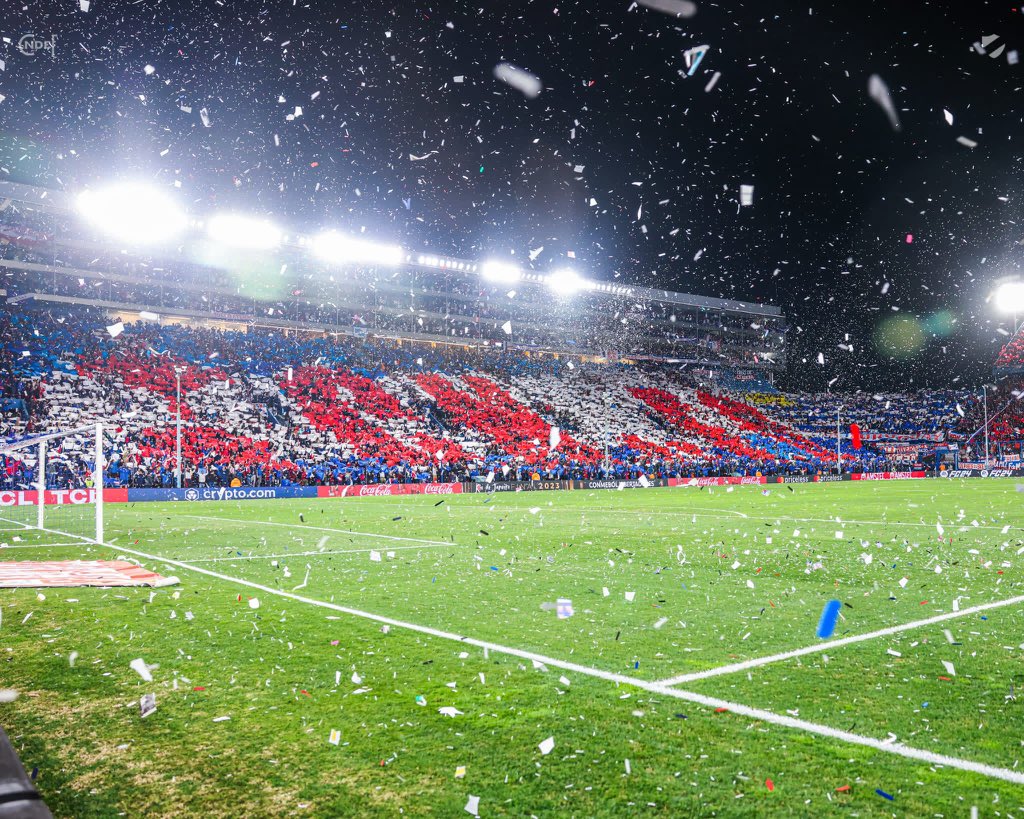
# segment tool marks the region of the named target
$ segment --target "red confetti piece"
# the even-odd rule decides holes
[[[310,165],[311,168],[315,168],[318,167],[319,163],[317,162],[312,162]]]
[[[305,689],[301,690],[301,693],[306,696],[309,697],[311,696]]]
[[[944,676],[938,676],[938,679],[944,681],[952,681],[951,678]]]
[[[193,691],[205,691],[206,689],[205,687],[201,686],[194,686]]]
[[[774,791],[774,785],[773,781],[769,778],[770,779],[766,779],[765,784],[770,793]]]
[[[920,601],[920,605],[926,605],[930,602],[926,600],[924,601]]]
[[[835,788],[837,792],[845,792],[850,790],[850,786],[849,785],[845,785],[843,786]]]
[[[719,713],[726,712],[730,709],[727,708],[721,707],[715,709],[715,713]]]

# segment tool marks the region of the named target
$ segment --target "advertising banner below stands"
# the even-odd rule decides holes
[[[754,485],[768,483],[768,478],[761,476],[723,476],[715,477],[669,478],[668,486],[683,487],[694,486],[698,487],[705,486]]]
[[[44,505],[79,505],[93,503],[95,499],[95,489],[77,488],[62,490],[49,490],[45,492]],[[0,507],[21,506],[36,506],[38,493],[34,491],[7,490],[0,492]],[[105,503],[113,503],[128,502],[128,489],[103,489],[103,498]]]
[[[464,486],[460,483],[426,483],[424,484],[388,484],[366,485],[328,486],[315,488],[314,496],[323,498],[389,496],[420,494],[435,495],[461,494]]]
[[[126,501],[131,502],[172,501],[221,501],[317,497],[317,487],[210,487],[204,488],[163,489],[159,488],[130,488],[122,491],[127,493]]]
[[[508,482],[500,481],[473,483],[464,484],[464,491],[468,493],[536,491],[555,490],[572,490],[574,481],[554,480],[540,480],[536,481]]]
[[[160,501],[219,501],[303,498],[339,498],[412,495],[449,495],[453,494],[558,490],[614,490],[645,487],[639,480],[543,480],[515,482],[502,481],[466,483],[382,484],[373,485],[210,488],[165,489],[159,488],[104,488],[104,502],[109,503]],[[951,479],[1024,477],[1024,468],[1003,468],[973,469],[948,469],[935,473],[922,470],[867,473],[769,476],[717,476],[686,478],[648,479],[647,487],[709,487],[743,485],[827,483],[845,481],[870,481],[920,479],[934,477]],[[95,496],[94,489],[78,488],[62,490],[47,490],[44,503],[51,505],[93,503]],[[0,507],[36,506],[36,491],[0,490]]]
[[[993,468],[989,469],[947,469],[935,474],[937,477],[950,479],[973,478],[995,478],[1024,477],[1024,469],[1006,468]]]
[[[851,480],[891,480],[918,479],[927,477],[927,472],[923,470],[918,471],[901,471],[887,472],[865,473],[855,473],[851,475]]]
[[[631,488],[662,487],[670,486],[668,479],[655,479],[647,479],[646,484],[638,480],[576,480],[572,482],[574,490],[593,490],[597,489],[616,490]]]

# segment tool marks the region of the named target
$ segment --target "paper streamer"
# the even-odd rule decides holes
[[[816,636],[819,638],[828,638],[833,635],[842,605],[841,601],[837,600],[830,600],[825,605],[822,612],[817,629]]]

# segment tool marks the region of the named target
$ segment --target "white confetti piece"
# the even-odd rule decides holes
[[[898,584],[901,588],[905,588],[909,581],[907,577],[902,577]]]
[[[958,143],[972,149],[978,146],[976,142],[964,136],[960,136],[956,139]]]
[[[373,562],[382,562],[382,556],[380,552],[375,550],[371,550],[369,554],[369,559]]]
[[[741,206],[752,206],[754,193],[754,185],[740,185],[740,202]]]
[[[543,87],[541,80],[530,72],[508,63],[501,63],[494,67],[494,78],[519,91],[528,98],[535,98],[541,94]]]
[[[721,72],[717,71],[712,75],[709,81],[704,88],[704,92],[708,93],[713,90],[721,76]]]
[[[476,796],[470,795],[464,808],[465,812],[472,814],[474,816],[479,816],[478,809],[479,811],[479,805],[480,797]]]
[[[339,729],[331,729],[328,740],[330,744],[337,746],[340,742],[341,737],[341,733]]]
[[[635,598],[635,591],[626,591],[625,594],[625,600],[628,602],[633,602]]]
[[[125,328],[123,322],[117,322],[113,324],[106,327],[107,332],[112,338],[116,338],[124,332]]]
[[[547,755],[553,750],[555,743],[553,737],[548,737],[541,742],[538,747],[542,755]]]
[[[890,94],[888,86],[880,76],[876,74],[872,74],[869,78],[868,85],[868,91],[869,95],[882,109],[886,114],[894,131],[900,131],[901,127],[897,111]]]
[[[687,0],[636,0],[640,5],[675,17],[686,18],[694,16],[697,12],[697,8],[696,4]]]
[[[130,662],[130,667],[139,674],[144,681],[151,682],[153,678],[149,668],[142,658],[138,658]]]
[[[943,666],[947,673],[951,676],[956,676],[955,668],[952,662],[942,660],[941,662]]]
[[[953,114],[949,111],[943,108],[943,113],[946,123],[952,127],[954,120]]]

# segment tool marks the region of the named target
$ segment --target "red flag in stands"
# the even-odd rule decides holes
[[[850,430],[853,448],[857,450],[861,449],[862,443],[860,426],[855,423],[850,425]]]

